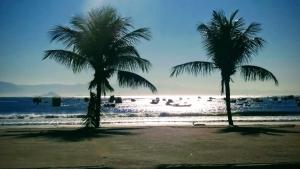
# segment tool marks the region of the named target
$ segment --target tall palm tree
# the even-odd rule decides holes
[[[211,62],[205,61],[198,61],[190,62],[172,67],[171,73],[171,77],[180,75],[185,72],[195,75],[202,74],[209,74],[218,69],[221,73],[221,94],[223,94],[225,88],[226,97],[225,99],[229,125],[233,126],[230,104],[230,84],[231,76],[239,70],[245,81],[266,80],[273,80],[277,86],[278,82],[276,78],[272,73],[265,69],[257,66],[247,65],[251,60],[252,55],[257,54],[259,49],[263,47],[265,41],[260,37],[255,36],[261,29],[261,25],[257,23],[251,23],[247,27],[243,18],[234,19],[239,10],[235,10],[228,19],[222,11],[213,11],[212,17],[211,21],[207,24],[202,23],[198,25],[197,30],[202,36],[205,49],[207,50],[208,58],[212,60]]]
[[[121,17],[114,8],[108,6],[100,9],[91,10],[86,17],[78,16],[71,18],[70,27],[66,26],[55,26],[49,33],[52,41],[61,42],[65,45],[65,49],[50,50],[46,50],[43,59],[49,58],[72,69],[75,74],[85,69],[90,69],[94,71],[94,77],[90,83],[89,89],[93,89],[96,88],[96,113],[94,123],[94,127],[100,127],[101,95],[105,95],[107,91],[114,91],[113,87],[110,85],[109,80],[116,73],[118,82],[121,87],[130,87],[135,88],[139,86],[143,86],[148,88],[153,92],[157,91],[156,87],[150,82],[134,72],[140,69],[143,72],[148,72],[152,64],[148,60],[141,58],[135,46],[141,39],[150,40],[151,36],[149,28],[142,28],[130,30],[134,28],[129,18]]]

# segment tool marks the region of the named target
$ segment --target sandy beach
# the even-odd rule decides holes
[[[281,168],[281,167],[298,168],[300,163],[300,126],[254,126],[234,128],[220,127],[152,127],[130,128],[103,128],[89,131],[77,128],[0,128],[0,168],[107,168],[206,168],[221,168],[223,167],[240,168],[252,166],[252,168],[258,167]]]

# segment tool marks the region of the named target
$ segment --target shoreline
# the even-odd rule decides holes
[[[143,122],[139,123],[135,122],[133,123],[123,122],[105,123],[107,122],[101,123],[101,128],[120,128],[133,127],[131,128],[138,127],[201,127],[206,128],[204,127],[213,128],[228,127],[228,122],[220,123],[198,123],[196,120],[195,123],[191,122],[181,123],[173,123],[175,122],[166,123],[158,124],[160,123],[148,124]],[[84,125],[76,124],[41,124],[43,125],[38,124],[30,125],[26,124],[22,125],[10,124],[12,125],[0,125],[0,130],[3,129],[9,129],[18,128],[22,129],[38,128],[42,129],[53,128],[84,128]],[[300,126],[300,121],[288,121],[284,122],[280,121],[275,121],[277,122],[263,122],[259,123],[255,122],[234,122],[235,126],[260,127],[276,127],[289,126],[287,127],[296,126]]]
[[[101,129],[102,128],[120,128],[133,127],[131,128],[138,127],[190,127],[217,128],[228,127],[228,126],[227,122],[223,124],[217,124],[213,123],[209,124],[199,123],[191,123],[177,124],[177,125],[172,122],[173,123],[167,124],[160,124],[156,123],[151,125],[152,124],[148,124],[142,123],[143,124],[135,123],[133,124],[121,122],[119,123],[110,124],[102,123]],[[12,124],[10,125],[0,125],[0,130],[3,129],[12,129],[17,128],[24,129],[37,128],[41,129],[54,128],[84,128],[84,125],[74,124],[76,125],[63,125],[65,124],[54,125],[48,124],[42,125],[36,124],[38,125],[26,125],[28,124],[22,125],[18,125]],[[300,126],[300,121],[294,122],[296,121],[292,121],[288,122],[272,122],[252,123],[247,122],[245,123],[235,123],[234,122],[235,126],[252,127],[283,127]]]
[[[228,123],[227,116],[177,116],[164,117],[101,117],[101,124],[105,127],[125,127],[134,126],[138,127],[149,126],[182,126],[205,125],[217,125],[226,126]],[[82,125],[82,118],[30,118],[12,119],[10,118],[6,119],[2,118],[0,121],[0,127],[16,127],[20,128],[33,126],[37,128],[41,126],[47,126],[54,127],[67,126],[71,127],[73,126],[77,127]],[[300,125],[300,116],[233,116],[234,123],[238,125],[286,125],[284,124],[292,125],[290,124]]]

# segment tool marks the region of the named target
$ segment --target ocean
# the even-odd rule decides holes
[[[164,96],[122,96],[122,103],[115,104],[115,107],[103,107],[101,118],[101,125],[105,127],[124,126],[169,126],[192,125],[227,125],[227,120],[224,96]],[[43,98],[39,104],[34,103],[32,97],[0,97],[0,126],[82,126],[82,116],[86,114],[88,102],[85,101],[84,97],[62,97],[61,106],[57,107],[52,107],[52,98],[47,97]],[[272,96],[267,97],[247,96],[232,96],[232,101],[231,105],[232,109],[234,122],[239,125],[246,124],[292,124],[300,122],[300,104],[299,97],[289,96]],[[108,97],[105,97],[104,104],[108,101]]]

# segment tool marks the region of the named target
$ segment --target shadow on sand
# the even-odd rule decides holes
[[[155,169],[299,169],[300,167],[300,163],[278,163],[276,164],[238,164],[240,165],[234,164],[216,165],[197,165],[199,164],[192,165],[186,164],[182,164],[174,165],[176,164],[171,165],[165,164],[157,166]]]
[[[47,129],[40,131],[42,130],[32,130],[25,132],[21,130],[20,131],[16,130],[7,131],[7,133],[0,136],[8,137],[10,136],[14,137],[13,136],[21,138],[44,138],[53,139],[59,141],[66,141],[75,142],[79,141],[88,140],[95,138],[109,137],[117,135],[132,135],[136,134],[132,132],[132,130],[136,130],[141,128],[101,128],[97,129],[89,128],[81,128],[77,129]]]
[[[70,167],[50,167],[34,168],[17,168],[20,169],[114,169],[114,168],[102,166],[74,166]]]
[[[286,133],[299,133],[299,132],[287,130],[285,129],[281,129],[266,127],[242,127],[237,126],[233,127],[229,127],[225,128],[219,130],[218,133],[238,133],[242,135],[259,136],[257,135],[263,134],[268,135],[281,136]]]

